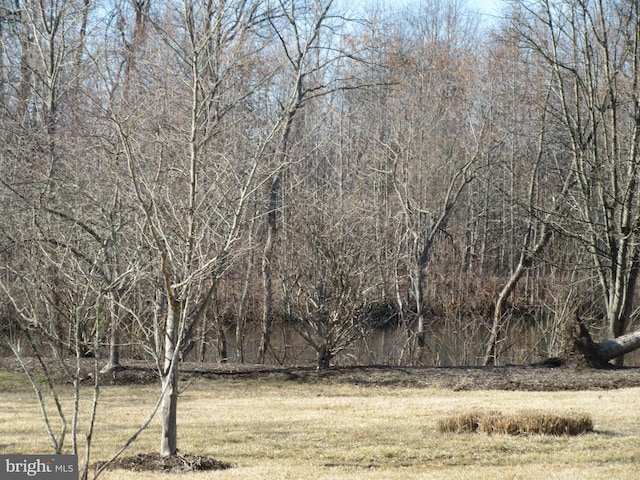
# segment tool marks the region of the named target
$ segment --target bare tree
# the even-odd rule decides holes
[[[165,300],[164,349],[162,366],[163,390],[161,455],[175,455],[177,447],[176,426],[178,371],[176,362],[181,343],[187,342],[195,326],[205,312],[220,279],[232,260],[245,217],[247,204],[258,188],[276,175],[289,160],[279,156],[279,161],[264,168],[262,164],[270,149],[279,149],[301,102],[300,85],[303,70],[293,70],[294,80],[276,93],[281,108],[270,107],[266,128],[250,132],[244,159],[233,159],[234,152],[224,146],[227,129],[242,118],[240,113],[249,100],[255,100],[281,66],[258,70],[238,85],[235,80],[243,64],[254,62],[252,55],[265,49],[265,18],[275,25],[278,18],[272,10],[264,10],[259,2],[233,4],[221,3],[204,5],[185,1],[179,11],[170,11],[178,28],[171,31],[170,24],[154,23],[158,38],[173,54],[161,65],[149,65],[158,72],[167,69],[170,86],[154,103],[156,112],[144,107],[144,115],[129,116],[126,109],[113,109],[111,115],[129,171],[131,185],[144,220],[149,247],[155,251]],[[328,6],[323,6],[315,20],[319,26],[326,19]],[[313,36],[309,45],[298,45],[298,53],[311,49],[314,44]],[[172,122],[156,117],[157,112],[165,112]],[[286,43],[289,39],[276,28],[279,40]],[[286,66],[292,58],[284,58]]]
[[[10,316],[18,328],[11,334],[4,330],[1,335],[13,352],[33,387],[53,449],[58,455],[66,450],[70,439],[72,454],[79,454],[81,440],[79,417],[84,410],[82,399],[87,392],[81,386],[86,374],[83,363],[87,340],[97,352],[100,333],[96,320],[104,299],[100,288],[101,280],[95,267],[99,263],[100,251],[94,251],[92,257],[79,256],[61,240],[54,245],[42,239],[35,241],[31,228],[12,238],[23,248],[15,249],[12,263],[2,267],[0,287],[10,306]],[[98,356],[93,363],[93,399],[85,413],[95,420],[99,391]],[[90,461],[91,446],[94,424],[92,419],[85,433],[83,478],[87,478]],[[62,393],[70,382],[74,386],[71,406],[65,404]],[[55,324],[55,318],[62,314],[67,320],[64,331],[70,332],[65,336]],[[90,338],[86,338],[88,325],[92,325]],[[59,426],[55,427],[54,418],[58,420]],[[28,356],[35,360],[30,363]]]
[[[428,307],[425,300],[425,276],[436,238],[445,234],[459,199],[481,165],[488,146],[485,135],[483,112],[474,112],[474,74],[465,64],[465,58],[471,58],[473,50],[474,27],[457,2],[430,2],[416,12],[406,12],[407,20],[413,27],[409,32],[400,33],[394,50],[388,53],[388,67],[393,69],[396,84],[386,106],[388,119],[377,141],[380,153],[388,159],[387,174],[396,199],[394,203],[403,229],[397,241],[403,243],[404,269],[410,280],[411,302],[415,307],[415,337],[419,349],[423,347]]]
[[[337,354],[352,346],[356,340],[365,336],[372,329],[369,315],[373,289],[370,283],[374,277],[370,274],[373,268],[372,253],[368,249],[366,221],[353,217],[359,209],[336,208],[333,212],[327,208],[331,204],[325,196],[323,206],[307,202],[312,209],[322,213],[316,214],[306,210],[305,218],[296,223],[296,231],[289,232],[288,239],[296,248],[290,254],[288,259],[291,263],[283,271],[282,283],[287,304],[286,310],[289,321],[293,322],[304,339],[316,352],[317,366],[320,370],[328,369]]]
[[[274,165],[289,164],[297,145],[306,143],[309,133],[301,128],[295,128],[295,121],[301,110],[311,102],[344,88],[359,88],[336,74],[344,67],[344,63],[357,60],[347,46],[339,42],[340,32],[347,31],[349,22],[335,12],[333,0],[325,0],[311,3],[294,1],[280,2],[280,7],[272,12],[271,23],[275,37],[278,41],[274,55],[285,58],[283,88],[289,92],[294,101],[288,110],[283,129],[273,153]],[[264,363],[269,345],[274,313],[273,308],[274,303],[273,268],[278,240],[279,222],[278,216],[286,201],[283,185],[290,169],[280,169],[272,179],[269,186],[264,237],[264,245],[261,258],[262,290],[262,310],[261,335],[257,356],[258,363]],[[309,153],[301,151],[302,158]]]
[[[640,218],[638,178],[638,144],[640,129],[636,120],[640,114],[638,99],[639,59],[638,55],[639,7],[635,2],[572,2],[543,0],[538,2],[517,2],[513,11],[513,22],[520,35],[521,41],[553,74],[554,121],[561,131],[578,180],[571,190],[573,221],[564,225],[566,234],[584,243],[589,249],[603,294],[610,339],[624,334],[633,306],[633,292],[638,275]]]
[[[537,107],[531,110],[532,122],[526,124],[528,129],[538,132],[533,155],[527,195],[522,201],[516,198],[512,199],[526,221],[518,261],[509,278],[499,291],[495,304],[492,323],[483,365],[497,364],[499,355],[498,345],[502,338],[505,327],[506,306],[509,299],[528,270],[541,260],[543,251],[547,247],[559,218],[563,216],[563,207],[566,207],[566,197],[575,180],[571,171],[562,170],[556,174],[565,177],[563,182],[542,175],[548,159],[551,142],[548,137],[549,102],[551,90],[546,86],[546,94]],[[552,190],[556,184],[558,188],[556,192]],[[528,103],[535,105],[534,100]],[[541,193],[541,190],[552,194]],[[513,190],[509,194],[514,195]],[[544,181],[545,185],[540,184]]]

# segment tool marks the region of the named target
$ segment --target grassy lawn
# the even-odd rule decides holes
[[[179,408],[179,447],[182,452],[210,456],[237,465],[233,469],[214,472],[167,475],[109,471],[100,478],[115,480],[154,478],[171,479],[406,479],[414,478],[453,479],[637,479],[640,474],[640,388],[604,391],[552,392],[475,391],[461,392],[439,389],[360,387],[354,385],[306,384],[254,380],[228,381],[196,380],[182,393]],[[537,410],[558,414],[587,413],[593,418],[596,433],[573,437],[522,436],[471,434],[441,434],[434,432],[437,419],[467,410],[497,410],[506,414]],[[106,386],[102,388],[94,446],[94,459],[107,459],[144,419],[152,407],[159,390],[159,386]],[[8,389],[11,379],[0,377],[0,453],[47,453],[51,451],[33,392],[21,382]],[[156,420],[125,455],[156,451],[159,444],[159,424]],[[85,401],[90,402],[91,391],[87,389]]]

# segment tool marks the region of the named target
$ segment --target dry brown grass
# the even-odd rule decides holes
[[[438,420],[436,426],[436,431],[440,433],[472,433],[478,431],[479,423],[486,414],[481,412],[468,412],[464,413],[458,414],[441,419]]]
[[[525,435],[529,434],[550,435],[580,435],[586,433],[593,432],[593,422],[589,415],[561,416],[549,413],[526,412],[521,414],[504,416],[500,415],[488,416],[480,422],[479,431],[491,434]]]
[[[593,432],[593,420],[588,414],[574,414],[570,416],[561,416],[551,413],[527,411],[516,414],[506,415],[496,412],[468,412],[455,415],[438,420],[435,430],[440,433],[463,433],[480,432],[490,434],[525,435],[578,435]]]
[[[640,389],[576,392],[455,391],[431,388],[393,388],[251,380],[198,380],[182,393],[179,405],[179,447],[182,453],[206,455],[234,464],[234,468],[223,471],[164,475],[116,470],[108,472],[101,478],[108,480],[164,479],[171,480],[292,478],[297,480],[354,479],[484,479],[489,478],[546,479],[636,479],[640,460]],[[579,410],[594,420],[595,434],[576,436],[512,435],[460,435],[436,433],[438,419],[455,416],[457,412],[502,412],[504,416],[518,415],[524,406],[531,411],[553,412],[561,417],[576,417]],[[102,389],[94,442],[94,460],[106,460],[141,422],[150,410],[159,391],[158,385],[142,386],[107,386]],[[42,424],[40,413],[29,388],[13,388],[0,392],[0,454],[51,452]],[[160,428],[156,420],[127,453],[153,452],[158,449]],[[86,427],[86,418],[82,418],[81,433]],[[91,395],[88,390],[84,401],[88,404]]]

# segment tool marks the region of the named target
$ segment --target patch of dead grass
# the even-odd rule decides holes
[[[484,433],[493,434],[524,435],[529,435],[533,434],[542,435],[553,435],[557,436],[564,435],[578,435],[593,432],[593,421],[589,415],[583,414],[572,416],[560,416],[552,413],[522,412],[524,413],[513,415],[492,415],[482,419],[479,425],[479,431]]]
[[[463,413],[441,419],[436,423],[436,431],[440,433],[469,433],[478,432],[490,434],[525,435],[578,435],[593,432],[593,419],[587,414],[576,414],[569,416],[562,416],[551,413],[529,411],[508,415],[504,415],[498,412],[476,412]]]
[[[487,416],[481,412],[468,412],[459,414],[441,419],[439,419],[436,425],[436,431],[440,433],[470,433],[477,432],[479,427],[479,423],[484,416]]]

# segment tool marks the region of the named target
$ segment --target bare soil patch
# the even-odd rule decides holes
[[[640,387],[640,367],[612,368],[599,369],[577,366],[556,366],[553,362],[533,365],[515,365],[492,367],[406,367],[373,365],[369,366],[350,366],[334,367],[326,371],[320,371],[311,366],[289,367],[185,362],[180,365],[181,378],[186,381],[204,378],[214,381],[280,381],[300,383],[344,383],[375,387],[443,388],[460,391],[485,390],[559,391],[600,390]],[[124,364],[125,368],[115,374],[100,374],[100,383],[104,385],[120,385],[151,384],[159,381],[158,373],[152,366],[140,361],[129,361]],[[87,384],[94,383],[94,359],[83,359],[82,374],[83,382]],[[21,367],[13,357],[0,357],[0,371],[22,372]],[[29,360],[35,371],[39,368],[35,361]],[[51,361],[51,371],[55,370],[55,361]]]
[[[185,364],[181,370],[184,377],[202,377],[212,379],[253,379],[267,381],[288,381],[300,383],[347,383],[375,387],[443,388],[461,391],[478,390],[564,391],[569,390],[604,390],[640,386],[640,367],[613,369],[576,368],[568,366],[551,367],[544,365],[484,367],[409,367],[367,366],[335,367],[327,371],[319,371],[311,367],[281,368],[272,368],[257,366],[211,365]]]

